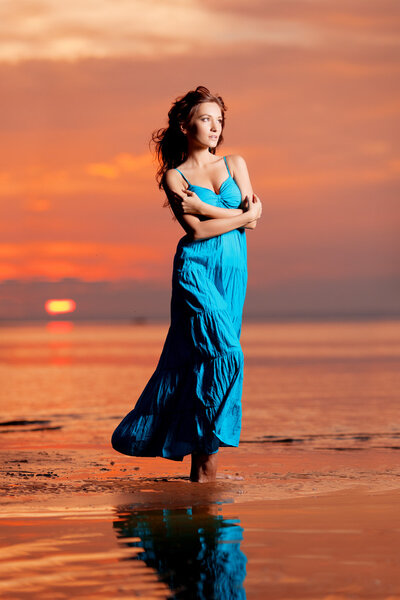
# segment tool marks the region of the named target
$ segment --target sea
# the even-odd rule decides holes
[[[221,448],[217,484],[193,484],[188,480],[190,456],[181,463],[160,458],[133,459],[116,453],[109,444],[112,431],[134,404],[156,367],[168,330],[169,322],[94,322],[54,321],[3,323],[0,327],[0,441],[1,445],[0,598],[199,598],[203,599],[270,598],[382,598],[399,592],[399,558],[385,553],[399,542],[400,529],[382,521],[380,530],[388,545],[367,553],[367,544],[375,544],[378,533],[367,526],[381,508],[377,504],[365,502],[365,494],[395,493],[400,486],[400,359],[400,319],[251,321],[243,323],[241,342],[244,354],[243,415],[240,448]],[[387,501],[386,514],[393,524],[395,502]]]

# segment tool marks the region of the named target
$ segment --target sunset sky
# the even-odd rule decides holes
[[[183,231],[164,204],[155,180],[156,166],[148,145],[152,131],[166,125],[167,113],[174,99],[201,84],[222,96],[227,105],[225,141],[218,154],[241,154],[246,159],[254,189],[263,202],[263,217],[255,231],[247,231],[249,280],[244,314],[250,318],[274,315],[391,313],[399,309],[400,143],[400,6],[397,0],[248,0],[121,0],[117,2],[98,0],[23,0],[1,4],[0,86],[2,143],[0,147],[0,318],[45,318],[44,303],[48,298],[71,298],[77,301],[77,317],[168,317],[173,254]]]

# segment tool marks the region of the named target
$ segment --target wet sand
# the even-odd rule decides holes
[[[68,327],[61,335],[46,327],[3,328],[0,354],[3,385],[0,430],[1,449],[0,598],[170,598],[259,598],[340,600],[353,598],[400,599],[400,510],[400,431],[398,410],[400,323],[268,324],[244,326],[242,338],[246,358],[242,441],[238,449],[222,448],[219,457],[221,479],[208,485],[189,482],[189,456],[182,463],[158,458],[130,458],[114,452],[108,441],[114,425],[129,407],[154,368],[166,326]]]

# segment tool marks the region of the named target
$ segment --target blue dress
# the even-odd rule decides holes
[[[111,442],[114,449],[121,453],[134,456],[159,456],[169,459],[181,461],[185,455],[195,452],[210,454],[217,452],[220,446],[238,446],[241,427],[241,403],[244,359],[240,343],[242,316],[247,284],[247,249],[245,228],[240,228],[206,239],[194,241],[187,234],[179,240],[173,262],[171,307],[171,322],[157,366],[133,408],[122,420],[113,433]],[[227,161],[224,157],[228,175],[217,193],[208,188],[190,184],[181,172],[191,189],[207,204],[228,208],[239,208],[241,203],[241,191],[230,173]]]

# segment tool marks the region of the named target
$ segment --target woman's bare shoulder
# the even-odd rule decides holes
[[[171,177],[171,176],[175,177],[179,176],[179,174],[176,168],[171,168],[165,171],[165,177]]]
[[[181,175],[175,168],[171,168],[166,171],[164,176],[164,180],[169,189],[173,191],[181,191],[182,187],[187,188],[187,183],[183,179]]]
[[[243,156],[238,154],[228,154],[230,155],[226,155],[226,157],[232,164],[240,166],[242,163],[242,165],[247,163],[246,162]]]
[[[233,172],[234,173],[239,173],[243,172],[246,173],[247,171],[247,167],[246,162],[243,156],[238,154],[231,154],[226,156],[228,163],[229,166]]]
[[[169,168],[165,173],[164,177],[166,181],[168,184],[176,182],[181,178],[181,176],[178,171],[174,168]]]

